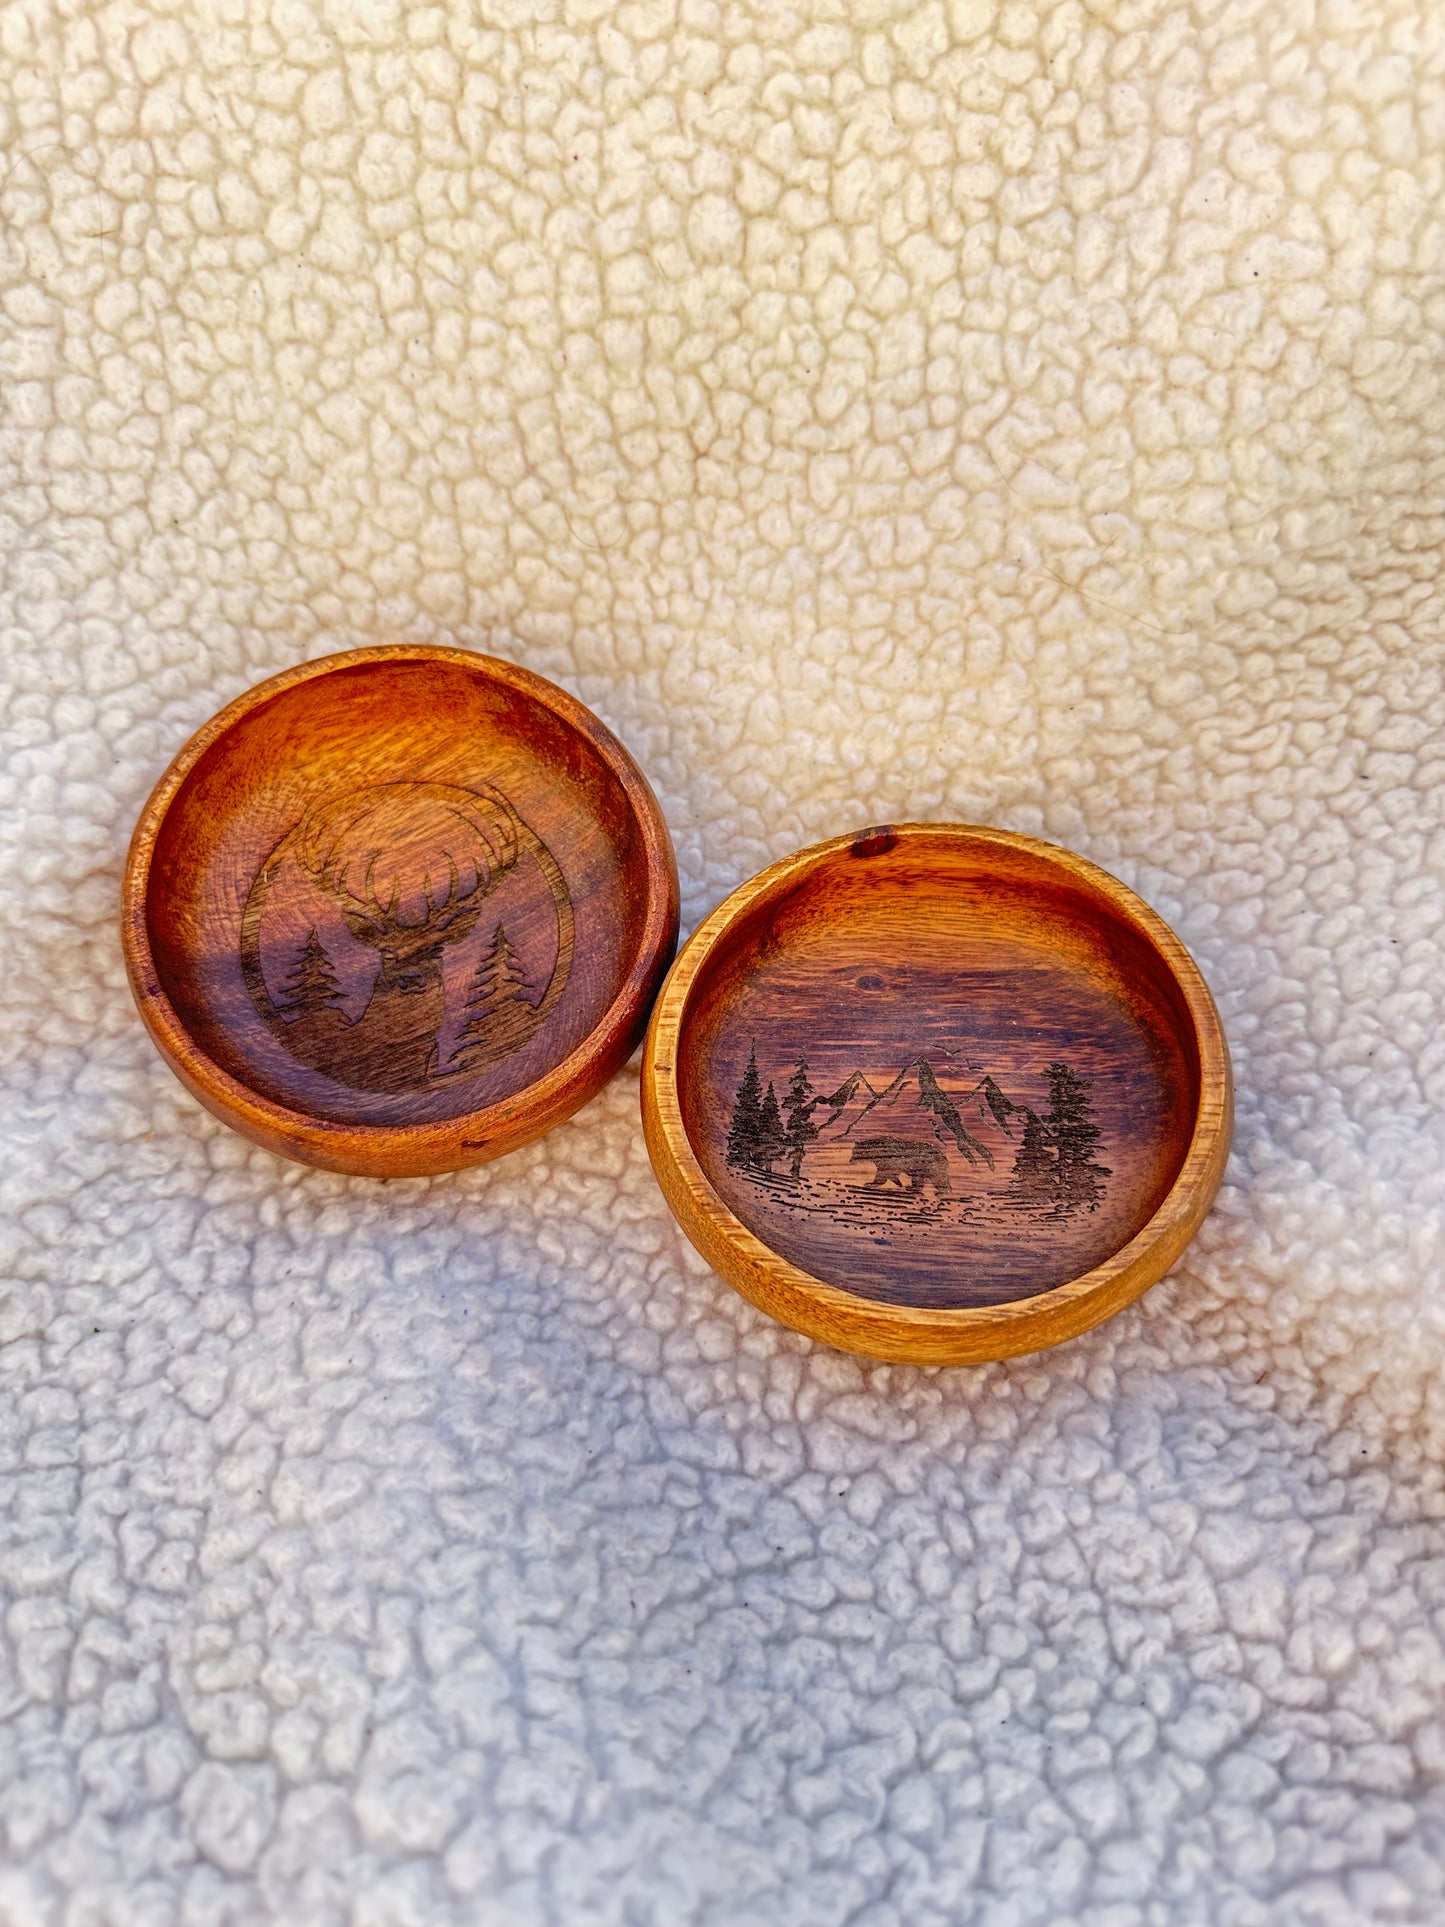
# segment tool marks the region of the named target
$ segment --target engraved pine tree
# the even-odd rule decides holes
[[[773,1083],[769,1081],[761,1108],[758,1132],[757,1164],[761,1171],[771,1174],[773,1164],[788,1147],[788,1141]]]
[[[727,1139],[726,1158],[730,1165],[758,1176],[771,1175],[773,1165],[790,1146],[773,1082],[769,1082],[764,1093],[754,1048],[736,1096]]]
[[[812,1086],[806,1056],[800,1056],[783,1103],[786,1120],[786,1141],[791,1154],[790,1173],[795,1180],[799,1178],[806,1147],[819,1136],[818,1128],[812,1121],[812,1112],[818,1100]]]
[[[746,1070],[737,1092],[727,1140],[726,1157],[729,1165],[742,1170],[757,1168],[762,1108],[762,1088],[754,1046]]]
[[[1042,1119],[1029,1109],[1025,1115],[1022,1139],[1015,1160],[1009,1191],[1010,1198],[1020,1204],[1045,1205],[1056,1202],[1056,1161],[1048,1140]]]
[[[499,925],[472,981],[464,1007],[467,1017],[459,1033],[454,1058],[465,1068],[508,1055],[531,1035],[535,1019],[535,1003],[525,967],[503,926]]]
[[[1110,1169],[1099,1164],[1095,1156],[1102,1134],[1092,1121],[1091,1080],[1080,1076],[1068,1066],[1057,1061],[1048,1068],[1052,1104],[1044,1122],[1057,1154],[1057,1187],[1061,1208],[1067,1210],[1084,1206],[1095,1210],[1103,1191],[1102,1180],[1112,1175]]]
[[[1052,1103],[1043,1118],[1027,1109],[1022,1137],[1007,1195],[1014,1204],[1052,1208],[1052,1215],[1063,1216],[1081,1208],[1096,1209],[1111,1171],[1096,1159],[1102,1133],[1093,1121],[1091,1082],[1066,1065],[1056,1061],[1047,1068]]]
[[[341,987],[316,928],[312,926],[290,970],[280,986],[279,1007],[292,1022],[309,1030],[334,1028],[346,1021],[340,1009],[343,999]]]

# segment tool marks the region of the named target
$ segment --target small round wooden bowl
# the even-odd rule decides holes
[[[678,889],[672,846],[657,801],[633,759],[594,714],[559,688],[515,665],[460,649],[405,645],[354,650],[287,670],[232,702],[187,743],[158,783],[134,832],[124,877],[122,935],[129,981],[142,1017],[172,1069],[207,1109],[267,1149],[332,1170],[379,1177],[430,1175],[490,1160],[541,1134],[592,1097],[634,1049],[677,941]]]
[[[1173,932],[1136,895],[1092,863],[1029,837],[969,826],[915,824],[838,838],[783,859],[737,890],[694,933],[666,982],[650,1024],[642,1074],[643,1126],[654,1167],[670,1206],[700,1253],[745,1297],[786,1324],[826,1343],[875,1358],[937,1364],[997,1360],[1075,1337],[1133,1300],[1170,1269],[1204,1218],[1221,1180],[1232,1127],[1231,1068],[1217,1010],[1196,966]]]

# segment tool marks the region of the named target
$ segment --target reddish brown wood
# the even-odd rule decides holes
[[[680,958],[654,1013],[643,1070],[644,1121],[655,1166],[671,1205],[700,1249],[743,1293],[797,1328],[870,1355],[944,1362],[1031,1350],[1083,1330],[1161,1277],[1201,1221],[1222,1175],[1231,1122],[1230,1065],[1216,1010],[1191,958],[1161,920],[1119,882],[1080,858],[1028,838],[963,826],[908,825],[840,839],[784,860],[738,891],[702,926]]]
[[[404,645],[354,651],[293,669],[250,691],[208,723],[179,753],[149,800],[133,838],[124,883],[123,937],[128,973],[140,1013],[174,1071],[210,1110],[269,1149],[332,1169],[376,1176],[421,1175],[487,1161],[538,1135],[589,1099],[634,1049],[677,939],[677,877],[670,839],[655,798],[632,758],[597,718],[562,690],[515,665],[456,649]]]

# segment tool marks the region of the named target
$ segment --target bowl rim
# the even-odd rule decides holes
[[[641,768],[615,734],[580,700],[542,676],[509,660],[451,644],[397,643],[366,645],[307,660],[255,684],[225,705],[187,739],[152,788],[130,840],[121,887],[121,945],[132,995],[149,1034],[180,1081],[217,1117],[264,1147],[323,1168],[369,1176],[434,1175],[491,1160],[541,1135],[593,1097],[636,1047],[655,989],[673,954],[677,938],[679,895],[675,854],[661,807]],[[637,825],[645,858],[645,902],[639,939],[619,988],[603,1015],[569,1055],[531,1084],[479,1110],[415,1124],[354,1123],[327,1118],[269,1099],[228,1072],[206,1052],[179,1016],[161,981],[150,940],[148,902],[152,864],[161,827],[188,778],[209,749],[237,724],[283,693],[335,673],[400,661],[446,663],[491,680],[544,707],[588,744],[617,780]]]
[[[1080,1334],[1133,1301],[1168,1271],[1202,1224],[1222,1180],[1233,1129],[1233,1077],[1228,1048],[1216,1004],[1193,957],[1163,919],[1127,886],[1092,861],[1041,839],[992,827],[952,822],[907,822],[838,836],[783,857],[737,888],[703,920],[679,954],[654,1007],[644,1050],[640,1093],[644,1133],[655,1172],[671,1208],[689,1239],[723,1277],[760,1309],[806,1335],[874,1359],[937,1364],[982,1362],[1039,1350]],[[862,1297],[817,1278],[772,1249],[736,1216],[709,1180],[687,1133],[678,1082],[691,997],[719,945],[771,901],[778,901],[841,858],[866,857],[908,842],[918,850],[939,839],[980,850],[1019,851],[1042,860],[1141,936],[1157,952],[1181,994],[1199,1058],[1199,1100],[1188,1147],[1172,1185],[1152,1215],[1127,1243],[1093,1269],[1035,1296],[986,1307],[944,1308],[893,1304]]]

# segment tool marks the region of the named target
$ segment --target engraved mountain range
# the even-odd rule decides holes
[[[1023,1109],[1006,1097],[990,1075],[974,1081],[974,1088],[958,1099],[943,1088],[927,1057],[919,1056],[882,1089],[877,1091],[861,1071],[854,1071],[839,1090],[814,1102],[811,1113],[821,1135],[858,1137],[872,1133],[942,1136],[946,1133],[968,1163],[994,1167],[995,1151],[966,1125],[965,1115],[976,1115],[981,1124],[991,1119],[1011,1138],[1008,1119]],[[966,1076],[972,1075],[965,1061],[960,1067]]]
[[[1003,1188],[988,1183],[989,1195],[1000,1208],[1045,1210],[1057,1216],[1097,1207],[1111,1171],[1097,1160],[1101,1134],[1092,1119],[1091,1081],[1057,1060],[1039,1073],[1049,1098],[1037,1107],[1008,1094],[991,1073],[981,1073],[963,1057],[950,1057],[944,1069],[945,1084],[927,1056],[915,1056],[890,1080],[874,1080],[857,1068],[833,1092],[819,1093],[813,1087],[806,1057],[800,1058],[780,1101],[774,1081],[763,1087],[754,1049],[736,1095],[728,1137],[727,1162],[761,1184],[834,1188],[939,1200],[955,1195],[954,1178],[971,1168],[987,1183],[987,1174],[1009,1172]]]

